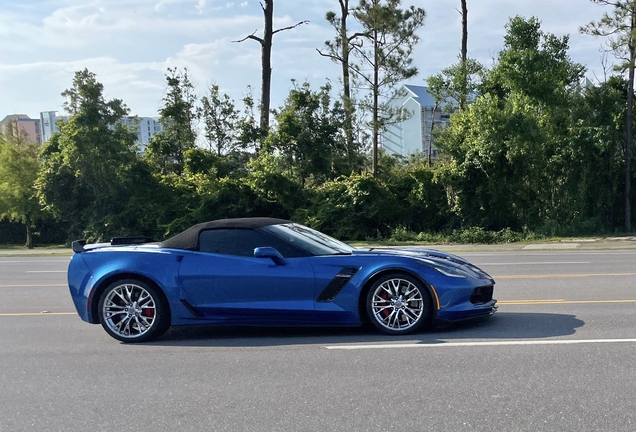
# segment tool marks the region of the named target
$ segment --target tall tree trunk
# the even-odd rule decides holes
[[[302,24],[308,24],[306,20],[293,25],[275,30],[273,28],[273,0],[264,0],[264,4],[260,3],[264,16],[264,26],[263,39],[257,36],[253,33],[240,40],[234,41],[239,43],[249,39],[255,40],[261,44],[262,54],[262,69],[260,115],[260,127],[263,132],[267,132],[269,125],[270,101],[271,77],[272,72],[271,61],[271,55],[273,35],[279,32],[293,29]]]
[[[373,105],[373,152],[372,173],[374,177],[377,177],[378,171],[378,158],[379,136],[379,124],[378,120],[379,100],[379,63],[378,42],[377,40],[378,32],[374,30],[374,62]]]
[[[468,13],[466,0],[461,0],[462,14],[462,37],[461,60],[461,71],[462,75],[460,109],[462,111],[466,109],[467,101],[467,82],[468,78],[467,63],[467,48],[468,32],[467,25]]]
[[[432,149],[433,135],[434,127],[435,115],[438,108],[438,104],[437,99],[432,110],[431,122],[430,135],[428,146],[428,168],[432,167]]]
[[[25,246],[29,249],[33,249],[33,239],[32,232],[31,219],[27,217],[25,222],[26,228],[26,244]]]
[[[260,127],[263,132],[267,131],[269,127],[270,97],[271,85],[271,75],[272,71],[271,64],[271,55],[273,31],[273,0],[266,0],[263,8],[265,25],[262,43],[262,80],[261,93],[260,116]]]
[[[353,102],[351,98],[350,82],[349,59],[350,51],[347,30],[347,18],[349,13],[348,6],[348,0],[339,0],[341,11],[340,35],[342,42],[342,58],[343,94],[343,98],[345,118],[345,137],[348,155],[351,159],[354,138],[353,137]]]
[[[627,129],[626,134],[627,138],[626,147],[626,162],[625,195],[625,222],[626,232],[631,232],[631,182],[632,142],[634,87],[635,64],[636,58],[636,42],[634,32],[636,29],[636,5],[632,5],[631,18],[631,27],[632,31],[630,36],[629,47],[630,56],[629,67],[627,110]]]

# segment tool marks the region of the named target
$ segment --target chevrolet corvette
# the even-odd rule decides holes
[[[160,243],[144,238],[115,238],[109,243],[87,244],[83,241],[72,242],[74,254],[68,267],[68,282],[71,295],[80,318],[88,323],[101,324],[109,335],[122,342],[144,342],[159,337],[172,326],[211,324],[223,325],[292,326],[358,326],[370,321],[379,331],[393,335],[407,334],[422,330],[434,321],[454,321],[490,315],[497,309],[493,294],[494,280],[485,272],[456,255],[428,249],[356,248],[308,227],[286,220],[267,218],[239,218],[220,220],[198,224]]]

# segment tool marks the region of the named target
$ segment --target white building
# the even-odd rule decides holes
[[[163,130],[163,126],[158,122],[158,118],[142,117],[124,117],[119,121],[124,125],[137,128],[138,132],[137,141],[141,144],[145,145],[149,143],[153,135]]]
[[[407,156],[421,151],[427,157],[430,148],[432,158],[437,157],[437,150],[433,145],[432,128],[443,128],[450,125],[450,114],[446,113],[439,106],[433,113],[435,106],[435,100],[428,92],[428,88],[423,86],[403,85],[398,97],[390,102],[391,106],[398,108],[404,108],[412,115],[405,120],[388,126],[386,131],[382,135],[382,146],[388,154]],[[446,104],[445,100],[440,105]]]
[[[42,142],[45,143],[49,141],[53,134],[59,131],[56,123],[60,120],[64,120],[68,122],[69,116],[58,116],[56,111],[49,111],[45,112],[40,112],[40,121],[42,137]]]
[[[147,145],[156,133],[163,131],[163,126],[158,122],[158,118],[142,117],[124,117],[119,121],[124,125],[137,128],[137,133],[138,152],[141,153],[145,152],[146,145]]]
[[[54,133],[59,132],[57,123],[61,120],[69,121],[72,116],[59,116],[56,111],[40,112],[40,119],[30,119],[27,115],[21,114],[8,115],[4,119],[0,120],[0,131],[4,133],[12,133],[16,135],[19,133],[26,133],[31,141],[38,143],[45,143],[49,141]],[[145,150],[146,146],[154,135],[164,129],[162,125],[158,122],[158,118],[125,116],[119,122],[127,126],[132,127],[137,129],[137,135],[138,151],[142,154]],[[19,128],[13,131],[14,124]]]

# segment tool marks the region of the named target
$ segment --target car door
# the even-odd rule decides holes
[[[199,238],[199,251],[185,255],[180,265],[179,276],[183,300],[204,318],[217,321],[251,324],[284,324],[301,323],[312,319],[314,312],[314,291],[315,279],[313,269],[306,254],[279,239],[254,229],[215,229],[202,231]],[[269,258],[254,258],[254,248],[267,246],[276,248],[286,259],[286,265],[277,265]]]

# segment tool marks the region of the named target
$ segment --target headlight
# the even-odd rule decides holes
[[[441,265],[439,263],[419,258],[415,258],[416,261],[421,264],[448,277],[459,278],[466,278],[471,275],[459,269],[453,267]]]

